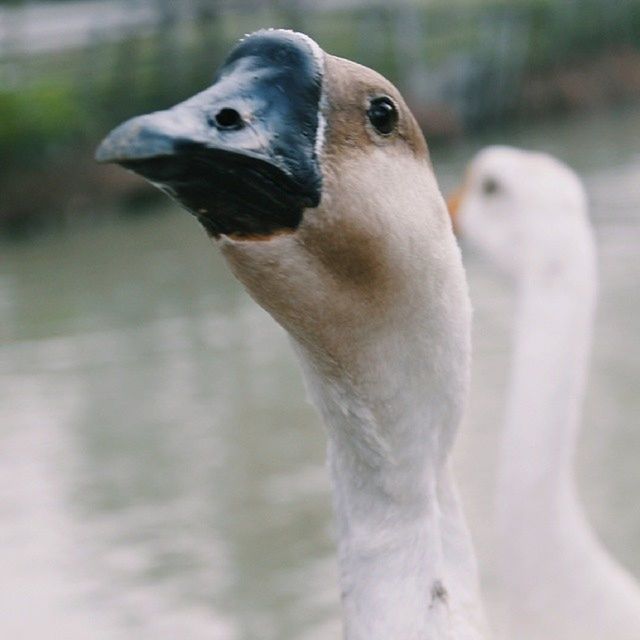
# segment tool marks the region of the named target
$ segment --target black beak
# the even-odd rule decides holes
[[[96,151],[98,162],[115,162],[139,174],[167,193],[200,219],[210,234],[267,235],[283,230],[294,230],[300,223],[304,209],[319,206],[322,180],[316,152],[322,84],[322,60],[317,45],[304,36],[286,31],[263,31],[249,36],[234,48],[220,69],[211,88],[170,109],[133,118],[111,132]]]

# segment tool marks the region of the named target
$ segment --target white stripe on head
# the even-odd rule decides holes
[[[326,104],[326,96],[324,88],[324,82],[322,82],[321,92],[321,96],[318,107],[318,126],[316,132],[315,149],[314,147],[315,156],[319,159],[324,146],[327,122],[324,113],[324,108]],[[321,76],[324,80],[325,62],[325,53],[315,40],[306,34],[288,29],[279,29],[295,35],[305,41],[311,49],[315,59],[320,69]]]

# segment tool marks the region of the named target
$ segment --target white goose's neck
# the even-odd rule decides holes
[[[514,575],[520,570],[523,576],[541,575],[541,570],[518,566],[524,562],[537,563],[536,553],[547,558],[549,549],[559,550],[572,543],[571,538],[585,528],[574,490],[573,464],[581,413],[592,332],[596,283],[593,241],[585,218],[568,233],[558,235],[556,250],[532,251],[524,256],[520,279],[511,385],[509,390],[498,486],[498,500],[500,531],[510,573]]]
[[[483,622],[478,602],[475,562],[464,519],[449,471],[449,452],[460,417],[467,384],[469,349],[466,290],[449,296],[436,295],[428,309],[402,312],[407,316],[390,330],[367,336],[367,344],[358,345],[361,368],[359,373],[321,371],[298,345],[310,394],[323,415],[328,434],[328,456],[337,520],[342,596],[347,640],[477,640]]]

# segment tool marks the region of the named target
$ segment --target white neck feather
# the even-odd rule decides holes
[[[525,255],[520,281],[515,337],[515,349],[503,444],[500,486],[501,496],[500,504],[508,505],[509,514],[504,514],[505,525],[518,526],[521,521],[516,512],[526,511],[529,525],[535,514],[537,529],[555,525],[557,518],[568,514],[568,503],[573,504],[573,460],[584,392],[593,321],[595,293],[595,261],[591,238],[586,227],[577,230],[583,237],[567,238],[568,244],[556,252],[530,253]],[[560,501],[558,514],[549,505]]]
[[[627,575],[609,558],[587,525],[574,488],[573,462],[581,414],[592,333],[596,287],[596,270],[593,243],[585,212],[577,212],[577,218],[556,236],[557,247],[550,247],[547,231],[541,230],[545,241],[533,242],[521,265],[512,380],[509,394],[498,487],[499,526],[505,585],[505,599],[510,615],[512,636],[525,639],[566,640],[579,637],[583,640],[606,637],[628,640],[640,636],[640,595]]]

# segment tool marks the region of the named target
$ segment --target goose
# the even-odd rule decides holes
[[[570,168],[549,155],[496,145],[483,150],[471,161],[461,190],[450,200],[450,209],[460,235],[517,283],[517,307],[512,368],[498,476],[497,503],[498,534],[506,608],[511,637],[533,640],[637,640],[640,636],[640,589],[629,574],[605,551],[587,521],[575,489],[573,464],[591,344],[596,293],[596,258],[585,193],[579,178]]]
[[[423,135],[396,87],[369,68],[328,54],[306,35],[285,30],[262,30],[245,37],[229,52],[211,87],[170,109],[133,118],[113,130],[97,149],[97,161],[117,163],[149,180],[198,218],[252,298],[285,329],[300,362],[308,393],[326,426],[328,463],[336,522],[343,621],[347,640],[479,640],[485,634],[473,549],[448,461],[467,392],[470,360],[470,304],[461,259],[445,204],[438,188]]]

